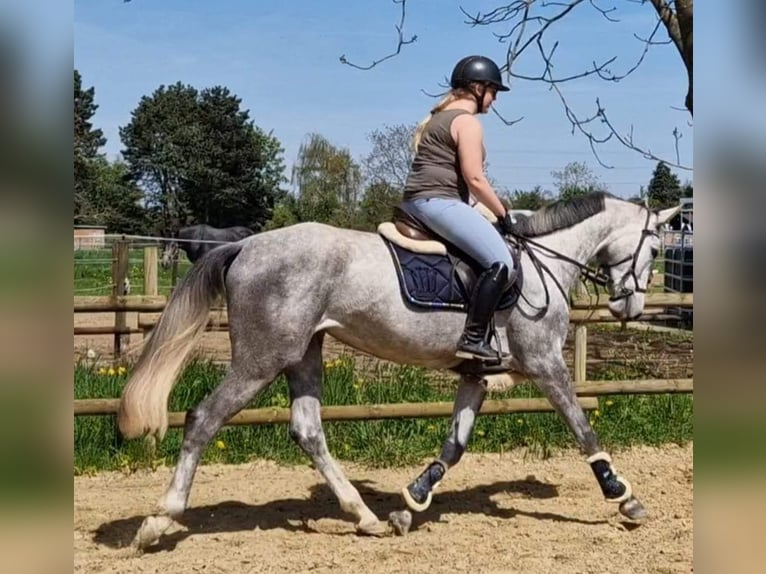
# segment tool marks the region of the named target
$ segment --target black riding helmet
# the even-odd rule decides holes
[[[467,86],[473,82],[491,85],[499,91],[509,91],[509,88],[503,84],[499,67],[489,58],[476,55],[463,58],[459,61],[453,70],[450,83],[452,88],[462,88]]]

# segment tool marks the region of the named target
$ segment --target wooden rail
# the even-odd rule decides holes
[[[74,298],[74,313],[91,312],[160,312],[164,310],[167,298],[163,296],[138,295],[140,296],[93,296],[85,297],[79,296]],[[693,307],[693,293],[662,293],[646,295],[645,309],[651,309],[673,307]],[[607,311],[608,300],[603,296],[599,298],[579,298],[573,301],[572,311],[582,310],[591,313],[594,309]]]
[[[393,403],[389,404],[325,406],[321,408],[322,419],[326,421],[337,421],[448,417],[452,415],[453,402],[435,402],[431,403]],[[660,379],[590,382],[575,387],[579,402],[583,409],[590,410],[598,408],[597,396],[623,394],[693,393],[693,379]],[[481,415],[497,415],[513,413],[550,412],[555,410],[546,398],[516,398],[485,401],[480,411]],[[228,421],[226,425],[251,425],[285,423],[290,421],[290,408],[264,408],[243,410]],[[73,415],[78,416],[113,415],[118,411],[119,399],[80,399],[73,402]],[[187,413],[179,412],[169,412],[169,427],[182,427]]]
[[[453,402],[434,402],[432,403],[399,403],[368,405],[355,405],[325,406],[320,409],[323,421],[342,421],[438,417],[448,417],[452,415]],[[479,414],[490,415],[529,412],[550,412],[555,410],[545,398],[490,400],[485,401]],[[285,423],[290,422],[290,408],[264,408],[243,410],[229,420],[226,425],[251,425]],[[117,413],[119,399],[86,399],[74,401],[74,416],[93,415],[108,415]],[[187,413],[179,412],[169,412],[168,417],[170,427],[182,427]],[[598,401],[594,398],[582,398],[578,400],[584,409],[591,410],[598,408]]]

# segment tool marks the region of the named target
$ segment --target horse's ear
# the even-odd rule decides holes
[[[681,206],[679,205],[674,207],[668,208],[657,212],[658,219],[657,226],[659,226],[667,222],[675,216],[681,210]]]

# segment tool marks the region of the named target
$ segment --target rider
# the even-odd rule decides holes
[[[451,75],[451,89],[445,96],[417,126],[413,140],[415,155],[405,186],[403,200],[407,209],[434,232],[469,256],[483,269],[470,298],[464,331],[458,343],[456,355],[461,358],[496,359],[498,354],[488,345],[487,332],[489,323],[509,280],[514,264],[506,243],[493,225],[468,203],[470,193],[498,217],[500,232],[509,233],[514,221],[484,175],[484,151],[482,126],[475,114],[487,113],[498,92],[510,90],[502,82],[500,70],[491,59],[481,56],[468,56],[457,63]]]

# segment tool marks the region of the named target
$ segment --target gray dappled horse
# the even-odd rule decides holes
[[[165,245],[160,262],[163,268],[169,268],[173,260],[177,257],[179,249],[185,252],[190,262],[194,263],[206,253],[224,243],[236,242],[255,233],[251,228],[240,226],[224,228],[218,228],[205,224],[201,224],[180,228],[176,238]]]
[[[222,383],[187,415],[180,455],[169,487],[160,501],[157,515],[146,517],[133,542],[141,549],[153,543],[184,512],[200,454],[224,423],[283,372],[287,378],[291,399],[290,435],[312,460],[337,497],[343,510],[355,516],[359,533],[381,535],[389,529],[369,508],[328,451],[319,414],[323,371],[322,344],[325,332],[349,345],[385,360],[461,372],[450,431],[439,457],[402,491],[406,502],[414,510],[426,509],[433,491],[448,469],[461,459],[487,390],[485,374],[455,357],[456,344],[464,326],[465,314],[453,310],[417,311],[404,302],[389,249],[379,234],[340,229],[317,223],[305,223],[264,233],[212,250],[192,268],[172,296],[124,388],[118,416],[120,431],[128,438],[150,433],[162,438],[167,428],[167,399],[185,360],[206,327],[210,302],[223,293],[227,298],[232,356],[230,369]],[[609,309],[618,319],[629,320],[641,315],[652,264],[660,245],[655,229],[675,213],[674,208],[656,214],[643,207],[602,193],[553,204],[518,222],[517,233],[527,248],[521,251],[523,284],[517,304],[496,314],[496,324],[506,328],[510,357],[500,368],[515,378],[531,378],[568,424],[593,471],[606,500],[617,503],[622,514],[634,520],[647,516],[628,481],[619,476],[578,402],[562,352],[569,326],[568,294],[588,261],[597,260],[603,281],[610,291]]]

